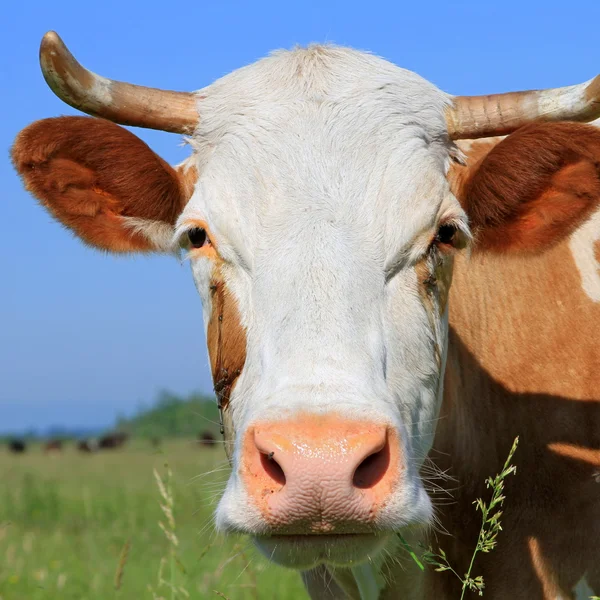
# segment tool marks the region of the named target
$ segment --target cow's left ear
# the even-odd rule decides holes
[[[600,130],[590,125],[563,122],[539,124],[523,127],[498,143],[491,141],[474,142],[467,151],[467,166],[454,168],[449,177],[454,192],[468,214],[475,239],[475,250],[502,252],[540,252],[552,246],[570,234],[600,206]]]

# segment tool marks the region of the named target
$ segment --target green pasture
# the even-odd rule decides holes
[[[157,599],[208,598],[292,600],[306,598],[298,575],[267,563],[246,538],[225,539],[214,532],[211,516],[229,471],[222,449],[200,448],[189,440],[168,441],[159,451],[140,439],[124,449],[88,455],[78,453],[71,445],[58,455],[44,455],[40,447],[32,446],[25,455],[10,455],[3,446],[0,452],[0,600],[28,600]],[[155,468],[164,483],[162,494],[153,472]],[[174,526],[169,514],[171,500],[165,500],[165,493],[171,498]],[[168,484],[166,463],[173,472]]]

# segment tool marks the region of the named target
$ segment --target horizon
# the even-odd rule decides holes
[[[126,413],[117,412],[110,422],[103,423],[98,421],[91,425],[80,425],[75,420],[70,423],[63,420],[60,424],[51,422],[40,427],[14,428],[0,426],[0,439],[12,437],[26,437],[31,436],[39,438],[56,437],[63,435],[70,437],[78,437],[83,434],[93,436],[100,432],[119,429],[119,421],[124,420],[129,421],[157,410],[172,400],[185,403],[192,401],[197,401],[216,404],[216,398],[213,394],[209,394],[193,391],[184,397],[175,395],[166,390],[162,390],[151,402],[139,404]]]
[[[73,2],[44,3],[37,1],[6,6],[0,26],[5,47],[0,60],[5,82],[0,101],[5,117],[0,124],[1,144],[9,150],[17,132],[38,118],[82,114],[61,102],[45,84],[38,63],[38,47],[44,32],[55,29],[82,65],[103,76],[143,85],[184,91],[200,89],[220,77],[268,54],[272,50],[317,42],[329,42],[367,50],[415,72],[450,94],[479,94],[563,86],[586,81],[600,72],[596,27],[600,16],[600,3],[586,0],[574,12],[540,2],[529,5],[511,0],[498,7],[476,2],[458,3],[437,2],[407,6],[390,2],[304,2],[290,5],[267,1],[253,3],[227,2],[185,8],[185,22],[203,24],[182,34],[181,11],[167,11],[107,0],[101,11]],[[152,403],[164,389],[182,397],[194,391],[213,394],[199,301],[188,266],[164,256],[113,257],[85,247],[50,217],[24,189],[8,159],[0,162],[4,202],[0,202],[0,259],[7,289],[0,297],[1,328],[0,345],[0,430],[44,429],[51,425],[87,427],[114,422],[119,414],[130,414],[138,405]],[[179,163],[190,154],[180,135],[130,128],[169,163]]]

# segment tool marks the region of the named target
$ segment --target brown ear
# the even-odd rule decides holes
[[[19,133],[12,148],[13,163],[23,180],[26,188],[39,199],[52,215],[73,231],[85,242],[98,248],[114,252],[153,251],[165,246],[158,241],[167,239],[191,192],[186,176],[172,168],[137,137],[126,129],[103,119],[84,117],[58,117],[35,122]]]
[[[600,130],[590,125],[563,122],[532,125],[524,127],[501,141],[475,141],[467,151],[467,167],[455,167],[449,177],[455,193],[469,216],[476,241],[475,250],[531,252],[539,252],[555,244],[574,231],[600,204]]]

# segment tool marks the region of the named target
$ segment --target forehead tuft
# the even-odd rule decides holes
[[[307,103],[347,109],[351,113],[354,106],[357,115],[371,103],[379,110],[382,118],[386,113],[404,117],[404,123],[416,124],[433,137],[447,134],[444,111],[450,102],[450,97],[419,75],[369,53],[331,45],[312,45],[308,47],[275,51],[269,56],[225,76],[197,93],[201,119],[195,138],[198,142],[211,141],[228,131],[234,123],[241,124],[247,119],[264,114],[268,108],[272,118]]]

